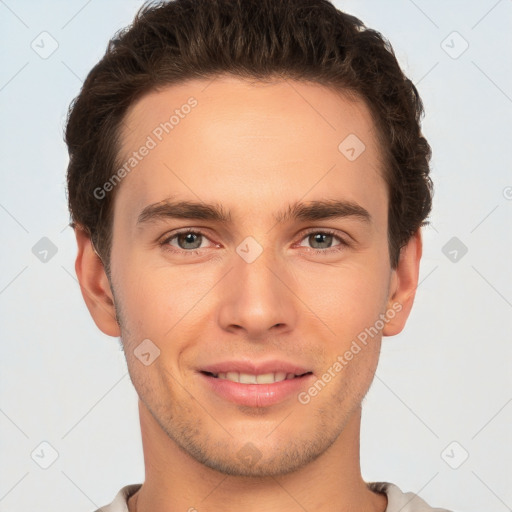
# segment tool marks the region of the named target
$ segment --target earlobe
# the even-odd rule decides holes
[[[387,315],[388,320],[382,332],[384,336],[391,336],[400,333],[403,329],[412,308],[416,291],[418,284],[419,272],[419,268],[422,252],[422,241],[420,228],[401,250],[399,261],[397,267],[393,272],[392,281],[390,288],[390,296],[388,300],[386,317]]]
[[[100,258],[96,253],[89,235],[82,227],[76,225],[75,232],[78,248],[78,252],[75,264],[75,268],[82,294],[88,309],[94,321],[99,329],[105,334],[116,337],[120,337],[120,329],[116,317],[114,300],[108,279],[102,262]]]

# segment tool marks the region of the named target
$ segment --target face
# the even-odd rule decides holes
[[[227,474],[253,476],[286,474],[314,460],[331,447],[360,408],[360,404],[371,383],[378,360],[382,333],[393,310],[397,316],[400,307],[393,298],[397,273],[390,268],[387,234],[388,197],[374,125],[366,105],[319,85],[294,82],[251,83],[231,77],[219,77],[212,81],[191,81],[148,94],[132,106],[124,120],[122,161],[127,163],[136,151],[137,162],[116,186],[111,261],[111,284],[130,376],[142,402],[169,438],[197,461]]]

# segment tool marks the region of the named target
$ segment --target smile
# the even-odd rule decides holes
[[[207,390],[223,400],[239,405],[258,408],[267,407],[291,400],[310,386],[315,378],[312,372],[301,373],[285,372],[281,371],[260,373],[249,373],[237,371],[203,371],[198,373]]]
[[[310,372],[299,375],[292,373],[278,372],[272,373],[256,374],[245,373],[233,371],[221,372],[218,373],[204,372],[216,378],[233,382],[244,384],[271,384],[300,377]]]

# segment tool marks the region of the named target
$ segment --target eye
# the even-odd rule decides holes
[[[311,245],[309,249],[313,250],[316,254],[331,254],[332,252],[341,250],[349,245],[346,241],[334,232],[329,230],[317,230],[315,231],[311,231],[305,235],[302,239],[307,241]],[[338,241],[338,244],[333,245],[333,241]],[[301,242],[300,246],[304,246]]]
[[[164,248],[172,252],[184,254],[198,254],[198,250],[207,247],[203,245],[203,241],[209,240],[203,232],[199,231],[185,230],[180,232],[176,232],[170,236],[166,237],[161,243]]]
[[[201,254],[201,250],[215,245],[202,231],[187,229],[179,232],[175,232],[160,242],[160,244],[164,249],[179,255],[197,255]],[[345,240],[333,231],[329,230],[320,230],[312,230],[304,235],[301,240],[300,247],[305,247],[304,240],[309,244],[309,252],[313,252],[316,254],[327,255],[342,250],[350,245]],[[203,245],[209,241],[213,245]]]

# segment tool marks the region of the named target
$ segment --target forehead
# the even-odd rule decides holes
[[[130,107],[122,124],[120,160],[121,164],[137,157],[136,165],[126,174],[117,193],[115,211],[130,205],[131,209],[139,211],[146,206],[172,196],[209,202],[219,202],[239,208],[261,210],[274,203],[283,205],[285,197],[291,203],[297,200],[341,195],[344,199],[372,203],[376,195],[386,196],[382,158],[375,126],[368,108],[363,101],[315,83],[281,80],[268,83],[243,80],[228,75],[208,80],[192,80],[148,93]]]

